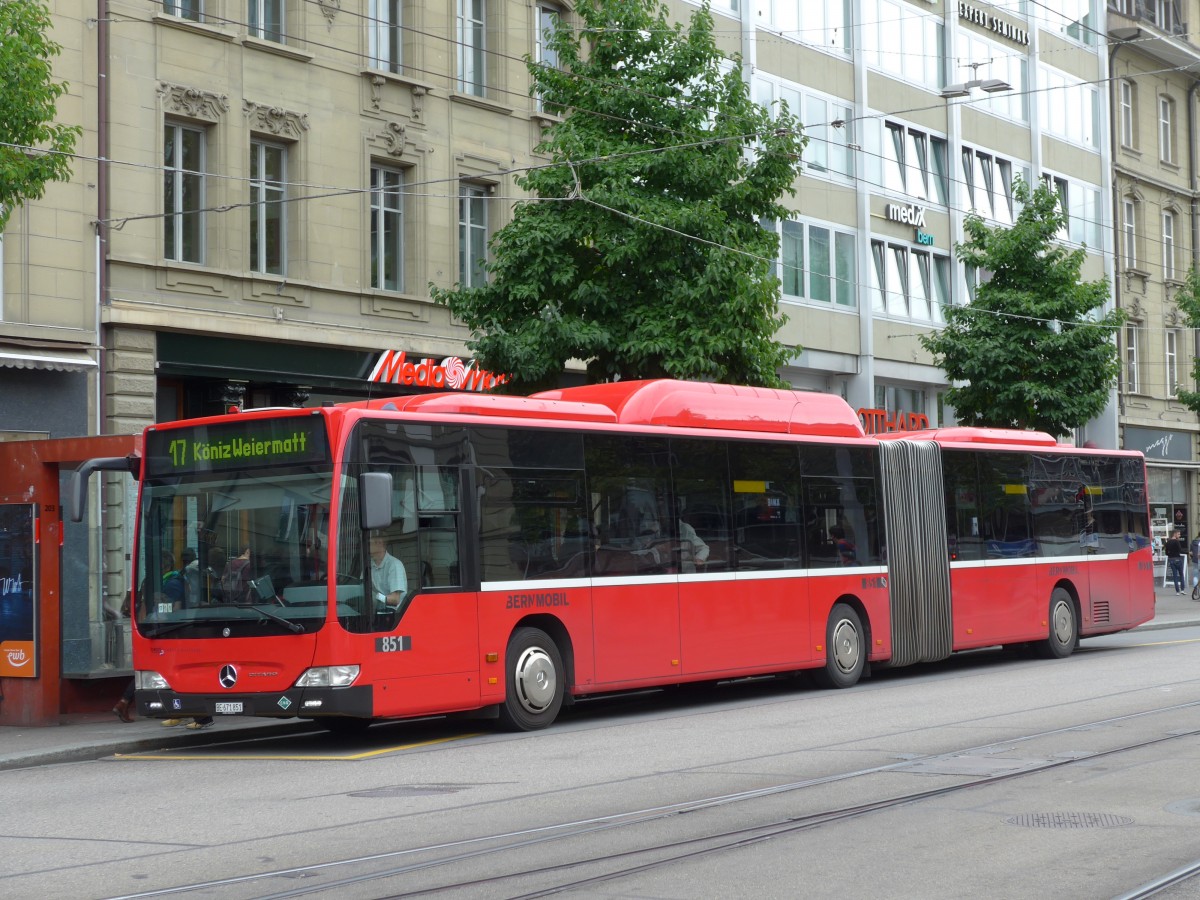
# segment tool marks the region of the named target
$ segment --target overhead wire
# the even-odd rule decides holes
[[[300,197],[291,197],[282,202],[297,202],[305,200],[314,200],[349,195],[375,193],[371,188],[342,188],[336,189],[330,188],[327,192],[319,194]],[[440,183],[456,183],[458,178],[449,178],[428,181],[405,186],[404,194],[410,196],[431,196],[452,197],[457,195],[451,194],[416,194],[407,188]],[[890,113],[884,112],[872,113],[861,118],[884,118],[893,117],[898,118],[906,113],[918,112],[932,108],[938,108],[943,104],[935,104],[927,107],[919,107],[896,111]],[[307,44],[341,52],[348,52],[358,58],[364,58],[363,54],[350,51],[336,45],[326,44],[305,39],[301,39],[301,43]],[[254,203],[237,203],[197,210],[187,212],[222,212],[254,205]],[[130,221],[147,218],[162,218],[179,214],[177,213],[164,213],[120,218],[115,218],[110,222],[123,224]],[[444,37],[427,31],[418,31],[410,27],[405,29],[427,37],[441,40],[445,40],[452,44],[457,44],[458,42],[448,37]],[[226,24],[231,24],[249,27],[249,23],[240,20],[214,17],[206,14],[205,19],[211,21],[220,21]],[[539,165],[537,166],[516,167],[511,169],[498,171],[495,175],[508,175],[523,171],[528,171],[545,166]],[[233,180],[250,182],[255,180],[247,178],[234,176],[222,176],[215,173],[204,173],[206,177],[219,177]],[[105,162],[134,165],[139,167],[163,170],[168,167],[133,163],[124,163],[114,160],[104,160]],[[302,182],[272,182],[272,184],[286,184],[290,187],[319,187]],[[1141,76],[1182,70],[1185,67],[1172,67],[1154,72],[1137,73]],[[352,10],[338,10],[342,13],[371,21],[370,17]],[[646,152],[663,152],[676,148],[669,147],[665,148],[648,148],[644,151],[634,151],[629,155]],[[559,200],[563,198],[543,198],[515,197],[511,200],[542,200],[551,201]],[[435,74],[453,81],[453,73],[430,73],[422,70],[422,74]],[[1093,219],[1093,223],[1112,230],[1118,230],[1119,226],[1102,222],[1096,223]],[[869,154],[860,147],[853,148],[860,154],[875,156],[881,159],[886,158],[881,154]],[[1099,84],[1105,81],[1114,80],[1115,76],[1111,76],[1106,79],[1097,79],[1090,82],[1083,82],[1090,84]],[[519,58],[492,52],[493,54],[514,62]],[[646,220],[641,220],[643,224],[653,227],[665,227]],[[948,161],[950,171],[957,171],[956,161]],[[1038,88],[1025,92],[1030,94],[1034,91],[1053,90],[1058,88]],[[951,177],[951,180],[961,185],[967,185],[966,181]],[[888,189],[883,185],[866,181],[867,185]],[[700,240],[694,236],[687,235],[680,232],[675,232],[683,237]],[[315,5],[315,0],[303,0],[308,4]],[[966,213],[970,211],[958,207],[957,211]],[[855,280],[854,284],[856,288],[864,287]],[[561,165],[561,163],[549,163],[544,165],[548,166]],[[855,23],[855,27],[860,27],[868,23]],[[605,157],[597,157],[595,161],[603,161]],[[161,6],[161,0],[151,0]],[[822,139],[811,135],[810,139],[822,140]],[[587,109],[572,112],[581,112],[588,113]],[[517,94],[517,92],[506,91],[503,93]],[[528,93],[522,93],[522,97],[529,97]],[[736,251],[736,248],[726,248],[727,250]],[[817,125],[813,123],[808,127],[813,128]],[[621,214],[620,210],[609,210]],[[866,180],[859,176],[857,180]],[[406,71],[413,71],[410,67]],[[619,117],[611,117],[619,120]],[[826,125],[831,123],[822,123]],[[770,262],[778,262],[774,260]]]
[[[866,118],[873,118],[877,119],[891,117],[898,117],[908,114],[940,108],[941,104],[935,104],[930,106],[887,112],[870,112]],[[343,53],[350,53],[357,58],[364,58],[361,54],[333,44],[325,44],[296,37],[289,34],[284,33],[280,36],[327,49],[336,50]],[[1109,223],[1099,219],[1083,219],[1077,216],[1082,221],[1093,227],[1098,227],[1118,234],[1121,227],[1113,223]],[[439,40],[445,40],[457,45],[457,41],[426,30],[418,30],[409,26],[400,25],[401,29],[410,31],[420,36],[429,37]],[[245,21],[206,14],[205,18],[209,20],[218,21],[225,24],[231,24],[250,28],[249,23]],[[374,19],[367,14],[351,10],[337,10],[338,13],[370,22],[381,20]],[[1038,91],[1058,90],[1060,87],[1049,87],[1029,90],[1022,93],[1032,93]],[[292,185],[312,187],[302,182],[276,182],[276,184]],[[518,61],[518,58],[510,55],[504,55],[491,51],[495,55],[501,56],[505,59],[511,61]],[[370,190],[344,188],[345,193],[362,193]],[[605,114],[580,109],[575,111],[596,115],[605,115]],[[809,123],[809,128],[816,128],[829,123]],[[612,120],[621,121],[632,121],[614,116],[609,116]],[[451,77],[449,73],[431,73],[423,72],[423,74],[440,74],[447,78]],[[163,0],[150,0],[156,5],[163,6]],[[310,5],[317,5],[317,0],[303,0]],[[969,185],[970,182],[952,179],[963,185]],[[629,90],[634,93],[640,93],[622,85],[621,90]],[[857,152],[867,155],[867,151],[863,150],[860,145]],[[319,199],[325,195],[316,195],[310,199]],[[1159,74],[1155,72],[1139,73],[1146,75]],[[1173,71],[1179,67],[1173,69],[1165,70],[1159,70],[1159,72]],[[528,98],[528,93],[520,94],[523,98]],[[987,98],[982,98],[977,102],[987,102]],[[1147,240],[1154,240],[1146,236],[1143,240],[1143,244]],[[1089,83],[1098,84],[1102,80],[1098,80]],[[212,209],[212,211],[221,211],[220,207]],[[957,170],[957,166],[952,164],[952,169]],[[308,199],[310,198],[293,198],[295,200]],[[232,176],[214,176],[218,177],[229,178]],[[929,14],[919,13],[919,15],[929,16]],[[516,94],[517,92],[508,91],[507,93]],[[874,156],[880,156],[880,154],[868,154]],[[1091,29],[1096,35],[1101,34]],[[517,170],[509,170],[508,174]],[[126,218],[125,222],[133,219]],[[856,27],[863,23],[856,23]],[[891,20],[879,20],[887,22]],[[333,191],[334,188],[327,188]],[[883,185],[873,185],[883,187]],[[964,212],[967,210],[958,210]]]

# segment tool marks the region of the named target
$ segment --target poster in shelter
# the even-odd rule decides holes
[[[34,678],[38,676],[36,587],[35,582],[36,562],[35,507],[31,504],[0,504],[0,677]]]

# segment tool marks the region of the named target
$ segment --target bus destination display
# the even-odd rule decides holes
[[[239,468],[273,467],[324,462],[328,459],[327,442],[323,419],[312,415],[301,417],[248,420],[225,424],[149,432],[146,439],[148,477]]]

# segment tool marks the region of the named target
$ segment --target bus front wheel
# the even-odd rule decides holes
[[[1033,648],[1038,656],[1045,659],[1064,658],[1072,653],[1078,641],[1078,622],[1074,602],[1069,592],[1060,586],[1052,592],[1049,607],[1049,633],[1047,639],[1034,643]]]
[[[850,605],[839,603],[832,608],[827,624],[826,641],[826,662],[823,668],[815,670],[813,674],[818,685],[829,688],[844,688],[856,685],[865,667],[866,651],[863,625],[857,612]]]
[[[555,720],[563,701],[565,685],[561,656],[552,638],[537,628],[525,627],[517,630],[510,639],[506,654],[506,696],[499,715],[502,726],[512,731],[530,731],[547,727]]]

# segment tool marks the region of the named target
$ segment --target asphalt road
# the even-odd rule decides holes
[[[801,680],[761,682],[612,699],[576,707],[549,731],[515,736],[445,721],[377,726],[356,741],[303,733],[213,746],[130,753],[101,760],[0,772],[5,824],[0,830],[0,896],[78,898],[156,896],[373,898],[436,893],[440,898],[540,896],[678,898],[878,896],[892,898],[1117,897],[1200,858],[1200,675],[1196,667],[1200,628],[1187,626],[1091,640],[1070,660],[1044,662],[991,651],[879,675],[847,691],[821,691]],[[1194,880],[1162,896],[1200,897]]]

